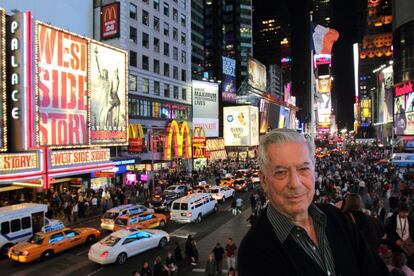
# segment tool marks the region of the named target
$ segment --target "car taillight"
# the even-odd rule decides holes
[[[105,258],[108,257],[109,253],[108,251],[104,251],[100,256],[101,258]]]
[[[26,250],[22,252],[23,257],[24,256],[28,256],[29,254],[30,253]]]
[[[192,212],[187,212],[187,217],[191,217],[192,216]]]

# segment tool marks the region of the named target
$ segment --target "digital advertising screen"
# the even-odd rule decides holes
[[[290,118],[290,109],[282,106],[283,107],[280,107],[279,123],[278,126],[280,128],[288,128],[290,124],[289,120]]]
[[[219,109],[218,88],[218,84],[210,82],[193,80],[192,96],[193,104],[193,128],[200,127],[204,128],[207,137],[219,137],[219,124],[218,113]]]
[[[127,89],[126,85],[127,59],[126,52],[114,48],[97,42],[91,42],[90,47],[91,51],[90,56],[90,66],[91,70],[90,75],[91,90],[90,95],[91,135],[91,144],[120,144],[127,143],[127,128],[128,124],[127,109]]]
[[[261,91],[265,92],[266,90],[267,79],[266,70],[266,66],[261,63],[257,60],[251,57],[249,57],[248,64],[248,84],[252,87]]]
[[[259,111],[257,107],[249,106],[234,106],[230,107],[223,107],[223,130],[225,145],[228,146],[251,146],[258,145],[259,141],[259,122],[258,113]]]
[[[412,82],[409,81],[404,83],[396,85],[394,95],[394,119],[395,135],[414,135],[414,115],[413,108],[414,94]]]
[[[87,40],[74,34],[69,33],[45,24],[37,23],[37,66],[38,108],[39,146],[46,146],[56,147],[69,146],[79,146],[88,144],[88,68],[87,64],[88,44]]]
[[[378,108],[377,106],[378,114],[378,123],[387,123],[393,121],[393,71],[392,66],[389,66],[380,71],[378,75],[378,86],[379,90],[378,97]]]
[[[110,39],[112,38],[119,37],[120,31],[120,2],[115,2],[101,7],[101,39],[104,40]]]
[[[222,67],[223,79],[221,84],[222,100],[228,102],[234,102],[236,98],[236,60],[234,59],[222,56]]]
[[[325,126],[330,125],[331,105],[331,95],[329,94],[320,94],[321,99],[322,100],[317,103],[318,124],[319,125],[323,125]]]
[[[280,112],[280,106],[272,103],[263,99],[261,100],[260,111],[260,129],[259,127],[260,131],[261,134],[266,133],[269,129],[273,129],[278,128]]]

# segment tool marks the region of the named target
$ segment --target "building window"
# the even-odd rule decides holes
[[[178,48],[177,47],[173,47],[173,59],[178,61]]]
[[[153,40],[154,44],[154,51],[159,53],[160,51],[160,40],[158,38],[154,37],[154,42]]]
[[[151,114],[150,109],[151,105],[150,107],[151,102],[147,100],[138,100],[139,102],[139,116],[142,117],[150,117]]]
[[[131,3],[130,4],[130,18],[131,18],[136,20],[137,18],[137,6],[135,4]]]
[[[137,67],[137,53],[133,51],[130,51],[129,58],[130,56],[129,61],[130,59],[130,66]]]
[[[160,65],[159,60],[155,59],[154,60],[154,65],[153,63],[154,67],[153,66],[154,73],[155,73],[159,74],[160,72]]]
[[[182,99],[185,100],[187,99],[187,89],[186,88],[182,88]]]
[[[186,35],[183,31],[181,34],[181,44],[186,45]]]
[[[169,77],[170,73],[169,72],[169,64],[168,63],[164,63],[164,76],[165,76]]]
[[[137,91],[137,76],[132,74],[129,74],[129,91]]]
[[[135,43],[137,43],[137,29],[131,26],[130,27],[130,40]]]
[[[186,9],[186,0],[180,0],[179,5],[181,8]],[[208,0],[207,2],[209,2]]]
[[[182,50],[181,61],[182,63],[186,63],[186,52]]]
[[[160,22],[159,18],[154,16],[153,25],[154,30],[158,31],[158,33],[160,28],[159,24],[160,26]]]
[[[142,11],[142,24],[149,26],[149,13],[147,11],[143,10]]]
[[[158,11],[159,11],[159,0],[153,0],[153,8]]]
[[[177,22],[178,24],[178,12],[174,7],[173,10],[173,18],[174,22]]]
[[[143,0],[143,3],[148,4],[149,4],[149,0]]]
[[[181,26],[186,27],[186,16],[183,14],[181,14]]]
[[[179,91],[177,86],[174,86],[173,89],[173,95],[174,99],[178,99],[179,98],[178,91]]]
[[[169,56],[169,44],[165,42],[164,43],[164,54],[165,56]]]
[[[143,55],[142,58],[142,69],[145,70],[149,70],[149,60],[148,56]]]
[[[169,24],[165,22],[164,23],[164,35],[168,37],[169,35]]]
[[[173,67],[173,78],[177,80],[178,80],[178,67],[174,66]]]
[[[142,41],[142,46],[146,48],[149,48],[149,35],[147,33],[143,32]]]
[[[185,82],[187,81],[186,78],[186,70],[184,69],[182,69],[182,71],[181,78],[182,76],[181,80]]]
[[[170,88],[169,84],[164,84],[164,97],[168,97],[166,98],[170,97]]]
[[[173,39],[176,41],[178,41],[178,32],[177,28],[174,27],[173,30]]]
[[[158,96],[160,95],[160,82],[156,81],[154,81],[154,94]]]
[[[165,2],[164,3],[164,15],[168,17],[169,17],[169,4]]]
[[[144,93],[148,94],[149,92],[149,79],[145,78],[143,78],[143,82],[142,86],[143,92]]]

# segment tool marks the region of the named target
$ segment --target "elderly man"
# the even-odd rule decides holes
[[[387,268],[378,256],[373,253],[357,228],[338,209],[330,205],[316,205],[312,203],[315,189],[315,173],[314,146],[313,141],[291,129],[276,129],[262,137],[259,148],[258,158],[261,182],[269,200],[268,206],[244,238],[240,246],[238,258],[239,270],[239,276],[252,275],[339,275],[343,276],[368,275],[388,275]]]

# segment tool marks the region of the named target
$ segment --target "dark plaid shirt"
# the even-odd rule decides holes
[[[267,210],[267,215],[278,238],[283,245],[286,239],[290,234],[293,239],[321,268],[328,276],[335,276],[335,267],[331,249],[325,233],[326,223],[326,216],[315,204],[311,204],[308,210],[311,218],[312,218],[316,233],[318,242],[318,246],[316,246],[308,235],[305,229],[293,223],[280,213],[270,204]]]

